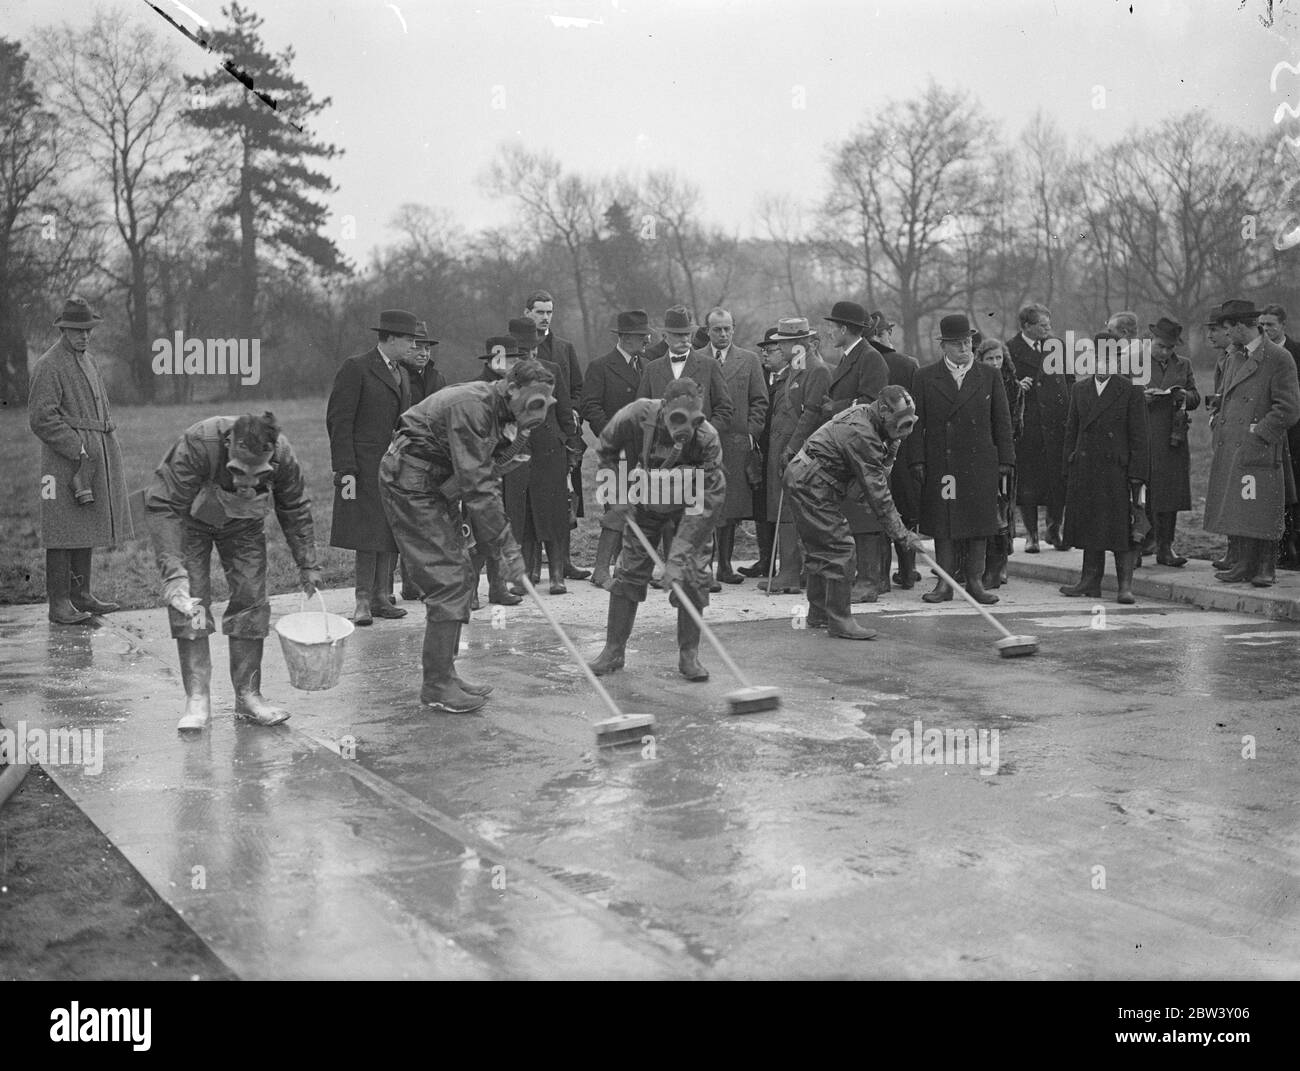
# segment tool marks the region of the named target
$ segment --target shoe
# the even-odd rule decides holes
[[[373,617],[385,619],[398,619],[406,617],[409,612],[404,608],[398,607],[383,596],[372,602],[370,607]]]
[[[899,561],[899,570],[892,574],[891,581],[903,590],[912,590],[922,577],[915,567],[915,552],[906,549],[904,544],[895,544]]]
[[[403,585],[401,589],[401,596],[404,601],[422,601],[423,597],[417,589],[407,585]]]
[[[964,586],[967,592],[981,605],[992,605],[999,602],[999,597],[986,591],[983,585],[982,580],[987,561],[987,539],[973,539],[966,540],[966,555],[967,579]]]
[[[625,647],[635,621],[638,605],[636,601],[617,595],[611,594],[607,619],[607,634],[604,648],[601,653],[589,666],[593,674],[599,677],[623,668],[625,663]]]
[[[1254,574],[1250,579],[1252,586],[1263,588],[1276,584],[1276,565],[1278,553],[1278,544],[1276,540],[1256,540],[1257,552],[1256,556],[1257,568]]]
[[[120,610],[120,604],[113,602],[104,602],[90,594],[93,548],[78,548],[70,551],[70,601],[75,609],[97,615],[102,615]]]
[[[1226,570],[1214,573],[1217,580],[1227,583],[1240,583],[1250,580],[1258,570],[1258,554],[1257,541],[1247,537],[1231,537],[1229,557],[1235,544],[1236,557]]]
[[[78,625],[93,621],[93,615],[89,612],[77,609],[71,602],[71,551],[67,549],[46,549],[46,577],[49,606],[48,617],[51,622],[60,625]]]
[[[549,594],[554,595],[563,595],[568,594],[568,590],[564,583],[558,580],[553,579],[550,584],[549,589]]]
[[[829,636],[839,639],[858,640],[874,640],[877,635],[876,631],[860,626],[851,614],[851,585],[849,581],[826,581],[826,599],[827,631]]]
[[[570,564],[566,564],[564,571],[564,579],[569,580],[588,580],[591,576],[593,571],[576,568]]]
[[[264,641],[260,638],[249,639],[231,636],[229,640],[230,674],[236,697],[235,713],[237,718],[263,726],[274,726],[288,720],[290,716],[286,711],[267,702],[260,694],[261,668]]]
[[[722,584],[715,578],[710,581],[708,589],[710,593],[717,593],[722,591]],[[657,586],[662,587],[662,582]]]
[[[1105,563],[1105,551],[1091,551],[1085,549],[1083,553],[1083,564],[1080,579],[1076,584],[1059,588],[1060,593],[1068,597],[1082,597],[1101,598],[1101,581]]]
[[[929,592],[922,594],[922,601],[927,603],[934,604],[943,602],[952,601],[954,594],[953,589],[943,580],[941,579],[936,582],[936,587]]]
[[[780,585],[774,578],[769,588],[769,581],[765,579],[759,581],[756,586],[758,590],[768,592],[771,594],[799,594],[803,589],[799,587],[788,587]]]
[[[436,620],[427,618],[422,654],[423,683],[419,702],[438,711],[449,713],[469,713],[481,708],[488,701],[484,695],[467,693],[458,684],[453,663],[458,652],[461,622]]]
[[[477,589],[471,595],[470,607],[471,612],[477,611],[481,609],[481,604]]]
[[[1124,605],[1132,605],[1137,602],[1132,590],[1133,576],[1136,558],[1136,554],[1132,550],[1114,554],[1118,585],[1117,603]]]
[[[730,570],[725,571],[719,570],[716,578],[718,582],[734,585],[744,583],[745,577],[734,571]]]
[[[807,594],[809,609],[805,621],[806,627],[810,629],[826,628],[829,619],[826,604],[826,579],[819,573],[810,573],[807,582]]]
[[[1217,571],[1225,571],[1231,569],[1239,555],[1237,543],[1237,537],[1230,536],[1223,556],[1219,559],[1212,561],[1212,567]]]
[[[688,680],[694,682],[702,682],[709,680],[709,672],[698,661],[698,649],[701,632],[699,626],[685,608],[679,607],[677,621],[677,639],[679,650],[679,662],[678,666],[680,674]]]
[[[1179,568],[1185,565],[1189,559],[1176,553],[1169,542],[1164,542],[1157,545],[1156,560],[1158,565]]]
[[[370,626],[374,623],[371,613],[371,600],[367,597],[357,597],[356,604],[352,620],[355,625],[361,627]]]
[[[771,562],[770,559],[766,561],[761,560],[757,561],[752,565],[738,569],[737,572],[743,576],[749,578],[762,577],[767,576],[771,568]]]
[[[186,694],[185,710],[177,725],[177,731],[200,731],[209,725],[211,714],[210,686],[211,682],[211,661],[209,640],[206,635],[196,640],[177,639],[182,679]]]

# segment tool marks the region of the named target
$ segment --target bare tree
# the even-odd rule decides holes
[[[803,313],[799,298],[797,277],[799,273],[798,266],[806,260],[809,249],[808,226],[803,207],[786,195],[769,195],[759,201],[757,213],[764,230],[780,255],[784,283],[794,315],[802,317]]]

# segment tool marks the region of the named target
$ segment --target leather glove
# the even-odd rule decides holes
[[[306,569],[301,569],[299,573],[300,585],[305,595],[310,598],[315,596],[319,587],[321,580],[321,573],[319,569],[311,568]]]
[[[188,577],[177,577],[166,582],[163,591],[163,596],[166,603],[187,617],[193,617],[201,610],[202,602],[191,595]]]
[[[1014,470],[1014,466],[1009,464],[999,464],[998,469],[1000,476],[1010,476]]]
[[[909,467],[915,480],[920,484],[924,484],[926,480],[926,468],[924,464],[912,464]]]
[[[521,554],[517,548],[507,548],[502,550],[499,562],[499,566],[503,580],[509,583],[518,585],[526,574],[525,564]]]

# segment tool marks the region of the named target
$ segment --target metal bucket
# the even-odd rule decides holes
[[[286,615],[276,622],[275,629],[281,645],[293,687],[306,691],[328,690],[338,683],[343,665],[346,641],[355,628],[351,621],[326,611],[323,597],[318,590],[316,594],[321,604],[320,612],[302,611]]]

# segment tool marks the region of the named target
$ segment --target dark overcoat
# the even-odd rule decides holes
[[[920,505],[920,489],[910,467],[904,464],[895,464],[891,474],[891,491],[897,510],[909,528],[918,524]],[[877,341],[874,346],[884,355],[889,371],[889,385],[902,385],[909,393],[913,393],[915,377],[920,368],[919,363],[915,358],[897,351]]]
[[[912,392],[919,421],[903,445],[909,466],[924,463],[926,472],[920,495],[920,528],[923,533],[939,539],[987,538],[999,532],[997,501],[1000,465],[1015,465],[1016,455],[1012,439],[1010,415],[1000,373],[975,361],[967,371],[959,390],[944,361],[920,369],[916,374]]]
[[[1065,424],[1069,407],[1071,380],[1065,374],[1045,372],[1043,368],[1044,355],[1026,342],[1022,334],[1018,333],[1005,343],[1010,353],[1017,379],[1032,378],[1034,382],[1025,394],[1024,428],[1018,448],[1017,485],[1017,504],[1060,508],[1065,498],[1065,484],[1059,461],[1065,442]]]
[[[1289,448],[1293,465],[1293,472],[1300,463],[1300,422],[1291,426],[1288,432]],[[1300,374],[1300,340],[1295,339],[1284,335],[1283,342],[1279,344],[1289,352]]]
[[[88,351],[80,358],[61,338],[37,360],[31,374],[28,406],[30,428],[42,442],[40,480],[41,541],[47,549],[109,547],[134,537],[120,452],[104,383]],[[95,502],[79,506],[69,482],[79,467],[82,448],[93,465],[92,488]]]
[[[1142,388],[1118,375],[1111,375],[1099,396],[1092,377],[1073,385],[1067,416],[1063,457],[1067,478],[1063,539],[1068,545],[1087,550],[1128,551],[1131,542],[1130,479],[1146,480],[1149,474],[1147,415]]]
[[[444,374],[435,365],[431,359],[420,372],[408,368],[408,375],[410,387],[410,401],[412,405],[417,404],[425,398],[447,386],[447,381]]]
[[[789,503],[781,504],[782,481],[781,454],[790,441],[798,422],[799,414],[790,389],[796,374],[792,368],[787,367],[769,385],[769,408],[765,455],[765,515],[767,520],[774,523],[794,523]],[[780,507],[781,517],[776,515]]]
[[[889,369],[883,355],[864,338],[853,344],[831,371],[821,410],[822,424],[852,405],[873,402],[889,381]],[[852,498],[846,498],[841,504],[852,535],[877,533],[882,530],[879,518],[869,507]]]
[[[379,495],[378,468],[402,414],[411,404],[409,378],[399,362],[400,386],[393,380],[377,347],[366,353],[347,358],[337,372],[327,404],[327,424],[333,473],[355,472],[355,489],[348,480],[335,487],[330,545],[340,548],[379,553],[398,552]]]
[[[1177,447],[1169,446],[1176,407],[1172,395],[1147,396],[1150,476],[1148,491],[1148,504],[1153,513],[1174,512],[1191,509],[1190,474],[1190,445],[1187,438]],[[1180,386],[1185,392],[1185,408],[1189,412],[1199,407],[1201,399],[1195,384],[1191,362],[1174,354],[1165,363],[1153,358],[1151,362],[1151,378],[1147,388],[1161,390]]]
[[[610,352],[592,361],[587,370],[583,387],[580,408],[582,418],[586,420],[595,436],[599,436],[613,415],[636,398],[642,374],[634,369],[617,348]]]
[[[1300,417],[1300,390],[1295,363],[1285,349],[1263,338],[1254,352],[1242,357],[1231,352],[1224,367],[1222,398],[1212,437],[1212,458],[1206,498],[1204,529],[1220,534],[1257,539],[1276,539],[1282,535],[1284,506],[1295,501],[1295,486],[1286,433]]]
[[[715,519],[719,525],[753,517],[753,496],[746,474],[746,468],[751,451],[750,437],[757,439],[763,430],[768,404],[768,399],[762,368],[757,354],[734,345],[727,350],[721,370],[733,408],[729,420],[725,422],[715,418],[710,421],[720,434],[726,478],[726,501]],[[704,360],[716,363],[711,346],[696,351]]]
[[[555,336],[553,332],[548,332],[538,345],[537,355],[540,359],[554,363],[565,371],[568,384],[568,401],[573,420],[572,434],[576,436],[576,442],[581,446],[581,405],[584,389],[584,375],[574,345],[568,340]],[[576,516],[585,517],[585,503],[581,475],[581,462],[572,469],[576,511]]]
[[[560,540],[568,530],[567,474],[568,470],[566,443],[572,440],[574,427],[567,373],[564,367],[543,359],[542,364],[555,375],[554,393],[557,403],[549,409],[545,421],[531,432],[529,446],[530,462],[504,475],[502,479],[503,500],[512,529],[521,543],[527,538],[543,542]]]
[[[722,370],[715,359],[699,350],[692,350],[687,356],[682,375],[693,379],[701,389],[705,419],[717,427],[729,424],[734,407]],[[637,394],[638,398],[662,399],[665,389],[674,378],[669,355],[665,355],[643,365],[643,373]]]

